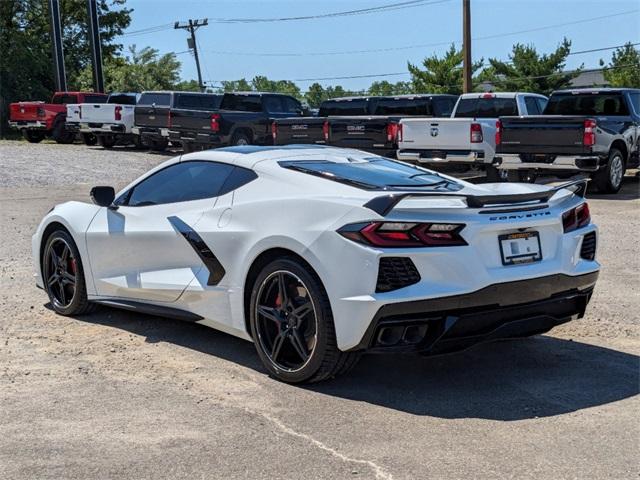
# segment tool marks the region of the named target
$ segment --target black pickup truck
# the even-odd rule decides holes
[[[398,124],[402,117],[437,117],[450,116],[457,99],[455,95],[401,95],[397,96],[363,97],[350,97],[331,99],[322,103],[317,117],[288,118],[274,121],[272,132],[275,144],[282,145],[295,143],[310,144],[324,144],[348,148],[355,148],[384,155],[395,155],[399,133]]]
[[[525,117],[501,117],[496,124],[496,153],[494,164],[501,170],[517,173],[521,179],[532,179],[539,171],[553,171],[560,174],[571,174],[581,171],[590,173],[597,188],[602,192],[616,193],[621,187],[622,179],[626,169],[638,167],[640,159],[640,89],[607,89],[594,89],[565,90],[553,92],[542,115]]]
[[[291,96],[273,93],[235,92],[216,96],[217,101],[201,101],[196,109],[193,104],[185,104],[179,99],[171,110],[171,124],[168,130],[169,139],[173,142],[180,142],[185,152],[230,145],[244,145],[248,144],[267,145],[272,144],[271,125],[273,118],[302,115],[303,111],[301,103]]]

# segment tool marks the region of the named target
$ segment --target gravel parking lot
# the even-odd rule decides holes
[[[483,345],[464,353],[432,359],[400,356],[367,356],[350,375],[318,385],[294,388],[268,378],[251,344],[202,326],[104,308],[89,316],[70,318],[54,315],[44,292],[34,287],[29,240],[38,222],[53,204],[74,199],[88,201],[89,188],[96,184],[124,185],[168,156],[130,150],[0,140],[0,288],[0,479],[208,478],[304,478],[308,479],[351,478],[409,479],[418,478],[638,478],[640,443],[640,304],[638,238],[640,227],[640,180],[629,174],[619,196],[589,195],[593,219],[600,227],[601,276],[586,318],[565,325],[542,337]]]

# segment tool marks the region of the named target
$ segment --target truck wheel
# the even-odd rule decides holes
[[[134,147],[137,149],[144,149],[145,147],[145,145],[140,135],[134,135],[133,140]]]
[[[114,136],[110,135],[100,135],[98,138],[98,142],[100,146],[101,146],[105,149],[110,149],[114,146],[116,142],[116,138]]]
[[[241,132],[238,132],[234,134],[234,135],[231,142],[232,145],[237,146],[249,145],[251,144],[250,140],[246,134]]]
[[[151,140],[150,144],[150,148],[152,151],[161,152],[165,151],[168,145],[168,141],[166,140]]]
[[[45,133],[44,131],[34,130],[23,129],[22,132],[23,137],[30,143],[38,143],[42,141],[45,137]]]
[[[84,143],[88,146],[92,146],[96,145],[97,141],[97,140],[96,136],[90,133],[83,133],[82,136]]]
[[[54,121],[54,125],[52,131],[52,136],[55,141],[59,144],[69,144],[73,142],[75,138],[75,133],[67,131],[65,125],[65,120],[63,116],[58,116]]]
[[[622,153],[616,149],[611,149],[607,164],[601,167],[592,177],[596,187],[600,193],[616,193],[620,190],[625,172],[625,162]]]

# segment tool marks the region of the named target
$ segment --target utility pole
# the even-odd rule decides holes
[[[208,25],[208,19],[196,20],[189,19],[188,23],[175,22],[174,29],[182,29],[189,30],[191,37],[187,39],[188,48],[193,49],[197,69],[199,89],[202,91],[206,90],[202,80],[200,65],[198,54],[195,32],[199,27]]]
[[[96,0],[87,0],[87,4],[89,23],[89,32],[92,55],[92,68],[94,91],[97,92],[104,93],[104,82],[100,34],[99,20],[97,2]]]
[[[49,0],[49,7],[51,30],[51,34],[53,47],[54,73],[55,82],[57,91],[66,91],[67,89],[66,74],[64,60],[64,54],[62,36],[62,30],[60,18],[59,0]]]
[[[472,91],[472,68],[471,45],[471,23],[470,0],[462,0],[463,6],[463,86],[463,93],[468,93]]]

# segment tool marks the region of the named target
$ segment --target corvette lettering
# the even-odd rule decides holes
[[[527,213],[499,216],[490,217],[489,220],[492,221],[515,220],[519,220],[531,218],[538,218],[547,216],[551,215],[551,211],[544,211],[546,212],[541,212]]]

